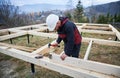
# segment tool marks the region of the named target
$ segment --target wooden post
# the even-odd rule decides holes
[[[31,26],[31,31],[33,29]]]
[[[116,35],[115,41],[119,40],[118,39]]]
[[[35,68],[34,64],[31,63],[31,71],[34,75],[35,71]]]
[[[13,44],[12,38],[10,38],[10,43]],[[8,30],[9,36],[11,34],[10,30],[9,32]]]
[[[33,30],[32,26],[31,29],[32,30]],[[33,35],[32,36],[33,38]]]
[[[30,43],[29,34],[27,34],[27,38],[28,44]]]

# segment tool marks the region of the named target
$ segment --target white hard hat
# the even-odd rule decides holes
[[[51,31],[53,31],[54,30],[56,25],[59,20],[59,17],[58,16],[54,14],[50,14],[46,19],[46,24],[48,25],[48,29]]]

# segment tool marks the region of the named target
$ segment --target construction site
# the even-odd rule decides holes
[[[5,29],[0,30],[0,62],[0,78],[120,78],[120,32],[110,24],[102,24],[82,23],[75,23],[78,29],[82,36],[82,43],[79,58],[67,57],[64,61],[60,59],[60,56],[63,51],[64,46],[63,41],[60,45],[60,47],[56,47],[56,48],[52,47],[48,47],[48,44],[51,43],[55,42],[57,37],[58,37],[56,32],[49,32],[47,28],[46,24],[39,24],[20,27],[11,28]],[[11,66],[6,66],[9,65]]]

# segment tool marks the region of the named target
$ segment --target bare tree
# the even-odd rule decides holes
[[[11,25],[15,25],[15,23],[14,23],[16,19],[17,17],[18,11],[18,7],[16,7],[12,5],[11,4],[9,0],[0,0],[0,19],[2,19],[5,23],[6,25],[11,26]],[[14,22],[12,22],[13,20]]]
[[[24,25],[32,24],[31,19],[32,18],[28,15],[24,13],[20,14],[19,13],[19,7],[17,6],[15,6],[11,4],[10,0],[0,0],[0,20],[3,20],[6,26],[7,24],[7,27],[12,27]]]

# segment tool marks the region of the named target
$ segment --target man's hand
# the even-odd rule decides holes
[[[58,43],[56,42],[50,45],[53,47],[57,47],[58,45]]]
[[[68,56],[64,53],[59,57],[63,60],[66,60],[64,59]]]

